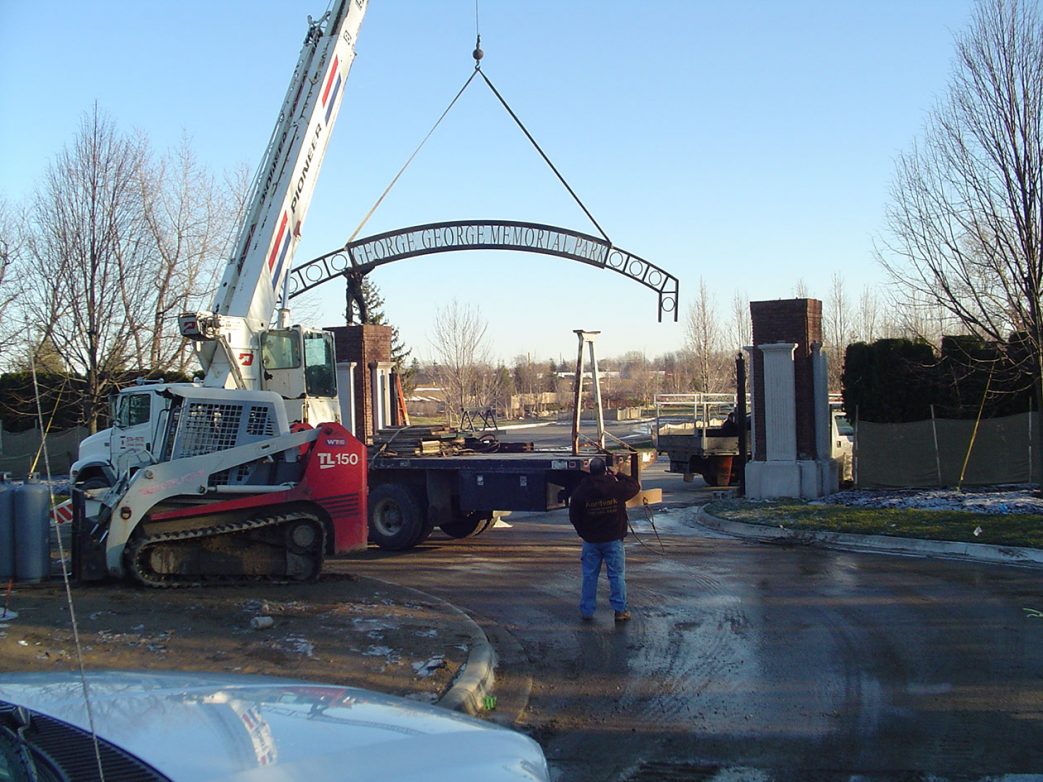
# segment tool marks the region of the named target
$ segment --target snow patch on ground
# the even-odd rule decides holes
[[[952,489],[870,489],[846,490],[812,501],[811,504],[834,504],[860,508],[898,508],[949,511],[964,511],[973,513],[1003,515],[1018,514],[1043,514],[1043,500],[1034,486],[1019,484],[985,487],[969,487],[959,491]],[[697,514],[692,507],[651,509],[651,521],[648,512],[639,508],[629,509],[631,530],[643,539],[654,541],[655,534],[691,535],[703,533],[695,519]]]
[[[1011,514],[1043,514],[1043,499],[1034,487],[1027,485],[1004,485],[987,487],[970,487],[959,491],[952,489],[867,489],[842,491],[812,502],[823,504],[838,504],[851,507],[874,508],[900,508],[971,512],[1002,515]]]

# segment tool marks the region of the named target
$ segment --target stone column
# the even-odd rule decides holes
[[[794,366],[793,357],[796,343],[781,342],[756,346],[763,356],[763,397],[765,453],[765,461],[796,461],[797,451],[794,382]]]
[[[755,445],[752,460],[746,469],[746,493],[750,498],[785,497],[813,498],[836,491],[838,487],[837,471],[829,456],[828,440],[822,441],[823,432],[828,439],[828,395],[826,391],[825,357],[818,351],[821,340],[821,302],[811,299],[750,302],[754,347],[750,350],[752,373],[751,389]]]

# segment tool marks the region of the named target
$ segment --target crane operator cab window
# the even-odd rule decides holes
[[[297,327],[289,329],[272,329],[262,335],[262,354],[264,385],[265,389],[279,392],[285,399],[298,399],[304,397],[336,397],[337,393],[332,333],[318,331],[305,331]]]
[[[262,360],[265,370],[273,370],[294,369],[299,367],[301,362],[299,333],[295,330],[289,329],[273,329],[262,334]]]

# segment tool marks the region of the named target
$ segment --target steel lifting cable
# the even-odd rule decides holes
[[[56,524],[55,529],[67,606],[68,607],[80,683],[84,698],[88,725],[92,740],[95,762],[99,777],[104,782],[105,772],[101,757],[90,693],[83,660],[83,652],[65,553],[61,533]],[[47,444],[47,430],[44,426],[43,411],[36,367],[38,357],[36,351],[31,351],[30,367],[36,408],[36,416],[41,435],[41,447],[43,455],[52,517],[56,506],[53,485],[53,479]]]
[[[458,100],[474,79],[475,75],[480,75],[486,84],[528,140],[583,212],[608,244],[612,244],[607,234],[535,139],[481,68],[481,60],[484,55],[481,45],[480,31],[478,29],[478,4],[476,0],[475,8],[476,30],[476,43],[472,55],[475,61],[474,70],[456,95],[397,173],[348,239],[347,245],[354,241],[382,202]]]
[[[408,167],[467,88],[478,72],[476,68],[440,116],[384,190],[346,242],[346,246],[355,240],[365,225]]]
[[[489,79],[481,70],[480,65],[476,63],[476,70],[502,105],[565,188],[606,241],[611,244],[609,237],[545,153],[521,121]]]

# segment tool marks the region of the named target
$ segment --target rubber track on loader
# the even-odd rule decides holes
[[[232,585],[255,582],[259,580],[275,583],[317,579],[322,569],[325,549],[325,529],[319,518],[309,512],[271,515],[195,529],[163,533],[128,541],[125,557],[128,567],[133,577],[146,586],[162,588],[176,588],[198,586]],[[299,579],[282,573],[264,574],[223,574],[217,573],[186,576],[156,573],[148,565],[150,550],[161,543],[189,541],[212,537],[247,533],[266,528],[285,525],[299,520],[308,520],[314,523],[319,532],[318,538],[306,553],[313,559],[312,572],[306,579]]]

